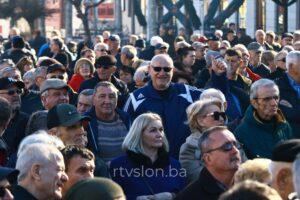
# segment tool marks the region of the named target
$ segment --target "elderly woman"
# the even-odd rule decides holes
[[[82,82],[92,77],[95,70],[94,66],[90,60],[86,58],[80,58],[76,63],[74,69],[74,74],[69,82],[69,86],[75,91],[78,92],[79,89]]]
[[[117,158],[111,162],[110,168],[112,179],[122,187],[127,197],[127,200],[144,199],[163,199],[167,200],[173,198],[175,193],[179,192],[185,185],[185,171],[180,166],[178,161],[168,156],[168,143],[164,131],[161,118],[157,114],[151,113],[145,113],[136,118],[130,130],[123,143],[123,150],[126,151],[126,155]]]
[[[185,143],[180,148],[179,160],[183,168],[186,170],[188,181],[191,182],[198,179],[199,174],[203,167],[203,164],[201,160],[201,154],[198,142],[201,136],[203,131],[211,127],[216,126],[223,125],[226,120],[226,116],[223,110],[223,105],[219,100],[215,99],[206,99],[197,101],[190,105],[187,109],[188,123],[190,127],[192,134],[187,138]]]

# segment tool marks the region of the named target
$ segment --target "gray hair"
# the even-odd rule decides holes
[[[104,87],[111,88],[116,95],[117,98],[118,96],[119,90],[110,82],[106,81],[102,81],[100,82],[95,86],[94,90],[94,94],[96,94],[99,87]]]
[[[27,177],[30,172],[31,168],[34,164],[42,164],[47,165],[52,162],[57,156],[61,156],[62,159],[62,155],[60,152],[55,146],[47,144],[37,143],[36,143],[28,145],[24,150],[22,150],[18,156],[17,162],[16,163],[16,167],[20,172],[18,178],[18,182],[22,181],[23,179]]]
[[[293,164],[293,180],[295,191],[297,192],[298,198],[300,195],[300,172],[299,174],[300,170],[300,154],[298,154],[296,159]]]
[[[107,51],[109,49],[108,45],[105,43],[97,43],[94,47],[94,51],[100,50],[101,47],[104,47]]]
[[[15,67],[11,66],[3,68],[0,72],[0,78],[8,77],[8,73],[15,71],[19,72],[19,74],[21,74],[20,70]]]
[[[35,82],[35,69],[32,69],[24,73],[23,78],[23,80],[27,79],[33,83]]]
[[[124,151],[129,150],[139,153],[145,154],[142,143],[142,134],[146,127],[152,122],[156,120],[158,120],[162,121],[160,116],[158,114],[152,113],[145,113],[140,115],[139,115],[134,121],[127,135],[126,136],[122,145],[122,148]],[[169,147],[167,139],[164,133],[163,135],[163,147],[167,152],[169,149]]]
[[[269,79],[261,79],[259,80],[258,80],[251,85],[250,92],[250,100],[257,98],[257,94],[259,89],[263,87],[267,87],[272,88],[270,87],[275,87],[278,92],[279,95],[279,89],[275,82]]]
[[[37,67],[34,72],[34,78],[36,79],[41,76],[45,77],[46,76],[47,68],[46,66],[39,66],[41,67]]]
[[[148,75],[148,66],[142,66],[138,68],[137,68],[135,72],[133,77],[134,81],[138,81],[138,80],[142,81],[146,79]]]
[[[81,91],[78,96],[82,95],[86,96],[90,96],[94,94],[94,89],[85,89]]]
[[[219,90],[214,88],[208,88],[210,89],[205,89],[201,94],[199,100],[207,99],[211,99],[216,98],[220,100],[221,100],[222,103],[225,103],[226,101],[225,95],[222,93],[223,92]]]
[[[121,54],[124,54],[128,56],[128,57],[135,58],[137,55],[137,51],[135,47],[131,45],[127,45],[123,46],[121,50]]]
[[[300,51],[292,51],[288,53],[286,57],[286,66],[287,70],[289,69],[289,65],[292,64],[294,64],[300,62]]]

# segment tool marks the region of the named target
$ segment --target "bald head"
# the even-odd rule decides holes
[[[150,65],[152,65],[156,66],[157,63],[161,64],[159,65],[164,65],[169,67],[173,67],[174,65],[173,66],[173,61],[171,57],[168,55],[164,54],[161,54],[154,56],[151,61]]]

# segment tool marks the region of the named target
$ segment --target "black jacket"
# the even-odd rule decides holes
[[[129,94],[128,88],[124,82],[112,75],[111,80],[111,82],[119,91],[120,92],[118,96],[118,108],[120,108],[121,109],[125,103]],[[95,86],[101,81],[98,76],[97,73],[94,77],[84,81],[81,85],[78,92],[79,94],[82,90],[87,89],[94,89]]]
[[[224,186],[212,176],[208,170],[204,167],[201,172],[199,176],[198,180],[197,180],[188,186],[182,191],[178,194],[174,200],[218,200],[219,196],[224,192],[226,191],[226,187]]]
[[[290,107],[283,105],[279,103],[280,108],[284,115],[287,120],[291,126],[293,130],[293,134],[295,138],[300,138],[300,115],[299,117],[300,109],[300,99],[297,94],[297,93],[292,87],[288,79],[287,74],[284,74],[284,76],[276,81],[277,86],[278,85],[280,93],[280,101],[284,100],[288,102],[293,107]]]
[[[252,71],[252,72],[257,74],[261,76],[262,78],[266,78],[270,75],[271,71],[270,70],[267,66],[262,63],[261,63],[256,67],[249,65],[249,67]]]
[[[43,106],[41,100],[39,91],[27,90],[21,98],[21,111],[30,115],[34,112],[35,112],[39,110],[43,110]]]
[[[12,192],[13,195],[15,200],[37,200],[33,195],[26,190],[26,189],[19,185],[17,185],[13,187]]]
[[[33,62],[34,60],[35,62],[35,59],[31,52],[28,50],[24,48],[22,49],[10,49],[4,52],[4,53],[1,57],[1,59],[12,59],[15,64],[17,64],[20,59],[26,56],[31,58]]]

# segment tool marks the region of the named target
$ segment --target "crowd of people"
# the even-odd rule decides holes
[[[25,40],[18,28],[11,28],[8,39],[0,42],[0,199],[31,200],[61,199],[72,200],[83,199],[173,200],[189,199],[214,200],[268,200],[287,200],[300,198],[300,30],[278,36],[272,31],[257,30],[253,39],[240,29],[231,24],[228,29],[218,30],[206,36],[196,33],[188,37],[182,28],[176,37],[172,29],[163,23],[159,29],[159,34],[146,41],[142,36],[130,35],[128,43],[123,42],[119,35],[105,31],[91,42],[65,42],[59,31],[53,30],[47,39],[37,29],[30,40]]]

